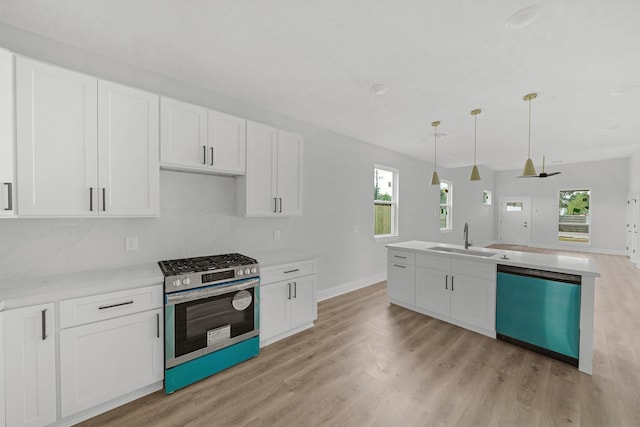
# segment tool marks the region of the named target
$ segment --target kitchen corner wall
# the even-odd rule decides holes
[[[496,192],[494,200],[496,205],[495,223],[495,238],[498,240],[500,197],[532,197],[531,238],[530,246],[616,254],[623,255],[625,251],[626,200],[629,182],[629,158],[574,164],[561,164],[546,168],[550,171],[561,171],[561,174],[543,179],[536,178],[518,179],[519,171],[496,172]],[[591,189],[590,219],[591,223],[591,244],[587,246],[563,243],[557,242],[558,211],[558,192],[562,190],[581,189]]]
[[[288,218],[244,218],[236,215],[236,178],[230,177],[160,171],[160,218],[42,219],[0,219],[0,280],[12,279],[155,262],[159,260],[237,251],[249,253],[277,248],[298,248],[317,254],[319,291],[321,298],[386,278],[386,242],[376,242],[373,237],[373,167],[377,162],[400,170],[400,196],[399,237],[395,241],[416,239],[460,243],[462,239],[462,224],[468,220],[471,226],[471,238],[477,242],[490,241],[493,234],[492,208],[481,205],[481,189],[493,190],[493,172],[482,168],[483,184],[468,183],[468,171],[439,169],[443,179],[462,180],[461,184],[454,184],[455,197],[454,233],[440,234],[438,226],[439,189],[428,185],[433,165],[287,117],[166,78],[153,72],[142,70],[0,23],[0,36],[3,46],[17,53],[102,78],[208,107],[304,135],[304,216]],[[125,251],[125,236],[137,236],[138,251]],[[280,230],[280,240],[273,240],[274,230]]]

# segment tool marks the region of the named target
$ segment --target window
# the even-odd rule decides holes
[[[440,230],[450,230],[452,227],[452,183],[447,181],[441,180],[440,189]]]
[[[558,241],[562,242],[585,243],[590,243],[590,218],[589,214],[590,204],[590,189],[581,189],[577,190],[559,190]]]
[[[483,193],[483,204],[486,205],[491,205],[492,203],[492,195],[491,191],[487,190],[484,190]]]
[[[507,202],[506,206],[506,210],[509,212],[521,212],[523,209],[523,203],[521,202]]]
[[[379,165],[375,165],[374,172],[374,236],[390,236],[398,234],[397,225],[398,203],[398,170],[384,166]]]

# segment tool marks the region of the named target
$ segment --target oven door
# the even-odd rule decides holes
[[[166,295],[165,316],[165,368],[169,368],[255,336],[259,335],[259,277],[224,285],[209,286]]]

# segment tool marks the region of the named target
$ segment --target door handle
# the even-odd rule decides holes
[[[282,213],[282,200],[284,199],[280,198],[279,197],[280,205],[279,213]]]
[[[451,281],[452,287],[451,285],[451,290],[454,291],[454,277],[452,274],[451,279],[452,279]]]
[[[8,211],[9,211],[13,210],[12,191],[12,183],[10,182],[6,182],[3,184],[7,186],[7,193],[8,207],[3,210]]]
[[[291,300],[291,283],[287,283],[288,287],[288,300]]]
[[[445,289],[448,290],[448,279],[449,275],[446,275],[445,278]]]
[[[106,211],[106,189],[104,186],[102,189],[102,205],[103,211]]]
[[[90,187],[90,211],[93,211],[93,187]]]
[[[277,213],[277,198],[274,197],[273,199],[274,201],[274,209],[273,213]]]
[[[294,287],[294,291],[293,298],[297,298],[297,283],[295,282],[293,282]]]
[[[46,313],[47,309],[45,309],[41,311],[42,331],[42,340],[46,340],[47,339],[46,326]]]
[[[202,164],[205,165],[206,165],[206,146],[202,146],[203,150],[203,159]]]
[[[212,147],[210,147],[211,152],[210,165],[213,166],[214,162],[214,148]]]
[[[160,315],[158,312],[156,315],[157,337],[158,338],[160,338]]]

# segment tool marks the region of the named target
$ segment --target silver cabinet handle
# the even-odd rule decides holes
[[[210,147],[211,153],[210,165],[213,166],[214,164],[214,148],[212,147]]]
[[[295,282],[293,282],[294,288],[294,293],[293,298],[297,298],[297,283]]]
[[[285,271],[284,270],[284,274],[288,274],[296,272],[300,271],[299,270],[297,267],[296,269]]]
[[[282,200],[284,199],[280,198],[279,197],[280,205],[279,213],[282,213]]]
[[[452,274],[451,279],[452,279],[451,282],[452,283],[451,290],[454,291],[454,277]]]
[[[394,255],[395,258],[405,259],[408,257],[404,256]]]
[[[46,313],[47,309],[45,309],[41,311],[42,331],[42,340],[46,340],[47,339],[46,326]]]
[[[90,187],[90,211],[93,211],[93,187]]]
[[[277,198],[274,197],[273,199],[274,201],[274,211],[272,212],[277,213]]]
[[[291,300],[291,283],[286,284],[288,285],[288,300]]]
[[[160,315],[158,312],[156,315],[157,337],[158,338],[160,338]]]
[[[203,160],[202,164],[205,165],[206,165],[206,146],[202,146],[203,150]]]
[[[103,306],[99,306],[98,309],[101,310],[113,308],[126,305],[132,304],[135,302],[132,300],[124,302],[110,305]]]
[[[6,182],[3,184],[7,186],[8,194],[7,192],[8,198],[8,207],[3,210],[9,211],[13,210],[12,191],[12,183],[10,182]]]
[[[103,211],[106,211],[106,188],[103,187],[102,190],[102,205]]]
[[[448,279],[449,275],[446,275],[445,278],[445,289],[448,289]]]
[[[402,268],[406,268],[406,266],[405,266],[394,264],[395,267]]]

